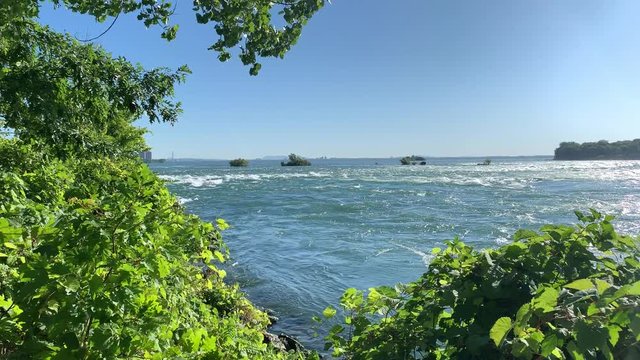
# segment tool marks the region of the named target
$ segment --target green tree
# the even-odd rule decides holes
[[[229,226],[220,219],[214,225],[187,214],[162,183],[136,156],[138,151],[147,148],[140,130],[131,123],[145,115],[151,122],[176,122],[180,113],[180,103],[173,99],[174,86],[184,80],[189,68],[145,70],[90,44],[84,44],[67,35],[56,33],[36,21],[42,0],[0,1],[0,188],[0,358],[117,359],[147,358],[224,359],[298,358],[304,355],[279,353],[263,342],[268,318],[254,307],[234,285],[224,284],[225,272],[218,267],[229,255],[219,232]],[[258,57],[282,56],[297,40],[302,26],[324,2],[300,0],[280,4],[256,0],[193,2],[197,22],[212,24],[218,37],[211,48],[227,61],[231,49],[240,48],[240,58],[255,76],[259,68]],[[113,1],[83,0],[52,0],[53,4],[93,16],[99,21],[134,11],[146,26],[162,26],[162,37],[172,40],[178,28],[169,21],[174,8],[170,1],[129,0]],[[279,9],[287,25],[279,30],[272,28],[271,13]]]
[[[251,66],[250,73],[255,76],[262,66],[257,59],[265,57],[283,58],[286,53],[297,41],[301,34],[303,27],[316,12],[324,6],[325,0],[301,0],[279,1],[251,0],[217,1],[208,1],[194,0],[191,7],[196,22],[210,26],[212,30],[212,36],[216,39],[209,48],[217,53],[220,61],[226,61],[231,58],[230,49],[239,49],[238,57],[243,64]],[[113,1],[91,0],[49,0],[56,6],[63,6],[75,12],[91,15],[99,22],[104,22],[109,17],[116,17],[124,13],[137,13],[137,17],[147,27],[156,26],[162,29],[161,37],[172,41],[177,35],[179,24],[172,24],[172,17],[177,5],[177,0],[127,0]],[[37,18],[42,0],[0,1],[0,24],[5,24],[18,19]],[[286,25],[277,27],[273,18],[275,13]]]

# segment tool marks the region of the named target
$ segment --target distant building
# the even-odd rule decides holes
[[[152,159],[152,152],[150,151],[142,151],[144,152],[140,152],[140,156],[142,160],[146,162],[150,162]]]

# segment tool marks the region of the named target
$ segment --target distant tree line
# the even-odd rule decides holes
[[[559,147],[555,150],[554,160],[640,160],[640,139],[623,141],[611,142],[604,140],[596,142],[586,142],[581,144],[574,142],[562,142]]]

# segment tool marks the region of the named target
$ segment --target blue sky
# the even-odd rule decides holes
[[[120,17],[112,29],[97,42],[111,52],[148,67],[189,65],[194,73],[177,90],[177,98],[183,103],[184,113],[176,126],[152,125],[147,138],[156,158],[169,156],[207,158],[257,157],[295,153],[311,157],[382,157],[418,154],[433,156],[462,156],[551,154],[560,141],[622,140],[640,138],[640,0],[565,0],[561,1],[467,0],[334,0],[311,20],[300,40],[284,60],[265,60],[259,77],[251,77],[238,60],[222,63],[206,48],[217,39],[211,27],[196,24],[189,1],[180,0],[174,21],[181,25],[177,40],[169,43],[159,37],[157,29],[147,29],[132,16]],[[83,39],[101,33],[110,23],[96,24],[88,17],[45,8],[40,20]]]

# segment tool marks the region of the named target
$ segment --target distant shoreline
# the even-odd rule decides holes
[[[466,159],[484,159],[488,158],[495,159],[515,159],[519,158],[528,159],[535,158],[552,160],[555,156],[551,154],[547,155],[514,155],[494,156],[496,155],[488,156],[423,156],[427,161],[432,160]],[[308,160],[321,161],[350,160],[397,160],[402,158],[404,156],[394,156],[390,157],[316,157],[318,158],[309,157]],[[166,162],[179,161],[216,161],[227,162],[233,159],[213,158],[183,158],[167,159]],[[287,159],[257,158],[251,159],[247,158],[249,161],[279,162]]]
[[[582,143],[570,142],[562,142],[559,147],[554,150],[554,160],[588,161],[607,160],[640,160],[640,139],[628,140],[612,142],[605,140],[601,140],[597,142],[586,142]]]

